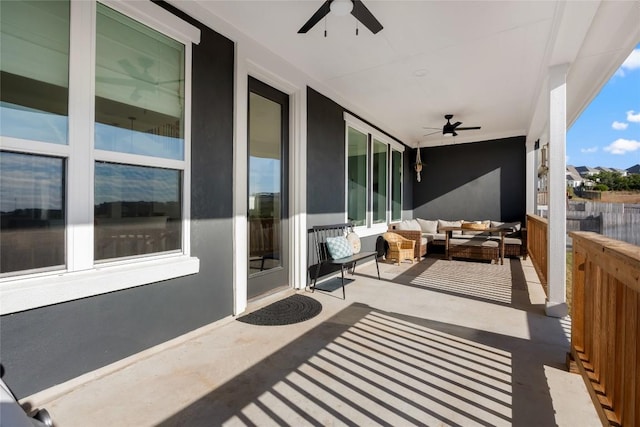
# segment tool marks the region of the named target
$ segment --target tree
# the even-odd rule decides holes
[[[623,176],[617,172],[609,172],[603,171],[598,174],[593,176],[592,179],[599,184],[600,184],[608,188],[606,190],[598,189],[598,185],[594,186],[594,190],[603,191],[611,190],[612,191],[619,191],[640,190],[640,174],[631,174],[627,176]]]

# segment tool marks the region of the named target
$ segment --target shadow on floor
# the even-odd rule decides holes
[[[420,262],[415,264],[408,268],[406,266],[396,267],[398,274],[386,274],[382,273],[382,280],[399,285],[441,293],[454,296],[536,312],[542,314],[545,308],[540,305],[532,305],[530,300],[525,277],[520,259],[516,258],[506,258],[503,265],[491,264],[487,262],[456,260],[449,261],[441,255],[429,255]],[[377,276],[357,272],[354,274],[377,279]]]
[[[537,342],[410,316],[373,309],[366,305],[355,303],[182,410],[159,425],[166,426],[206,426],[227,423],[231,425],[327,425],[338,423],[349,425],[496,425],[555,425],[554,412],[544,369],[554,351]]]

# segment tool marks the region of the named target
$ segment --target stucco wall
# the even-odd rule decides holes
[[[345,128],[344,111],[353,114],[337,103],[312,88],[308,88],[307,93],[307,221],[309,228],[315,225],[321,225],[345,222],[346,203],[345,198],[345,179],[346,175],[345,166],[346,157],[345,146]],[[412,155],[411,150],[406,149],[403,157],[405,173],[403,179],[404,190],[403,197],[403,217],[410,218],[412,213],[412,188],[413,184],[411,170]],[[377,236],[368,236],[361,239],[362,247],[366,252],[375,250]],[[314,247],[309,233],[308,248],[309,259],[308,266],[313,266],[315,262]]]
[[[200,273],[196,275],[4,316],[0,320],[1,362],[6,371],[4,379],[17,396],[21,398],[121,359],[232,314],[233,279],[231,246],[233,237],[232,204],[234,46],[231,41],[165,5],[162,5],[201,29],[201,44],[193,46],[191,243],[192,255],[200,259]],[[85,286],[92,286],[90,279]]]
[[[526,164],[525,137],[514,137],[504,139],[428,148],[422,148],[421,157],[424,164],[421,182],[413,185],[414,217],[427,219],[482,220],[524,221],[526,210]]]

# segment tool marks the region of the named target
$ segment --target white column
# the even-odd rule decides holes
[[[95,110],[93,106],[95,90],[95,36],[96,6],[94,2],[71,2],[70,17],[71,21],[70,36],[69,81],[73,82],[69,87],[69,144],[70,154],[67,166],[67,183],[69,195],[68,224],[66,236],[67,242],[67,267],[69,271],[92,270],[94,263],[93,245],[86,243],[93,241],[94,174],[93,176],[94,158],[93,147]],[[92,37],[86,38],[87,26]],[[87,57],[91,66],[87,67]]]
[[[290,230],[290,253],[291,271],[290,283],[296,289],[304,289],[307,281],[307,223],[306,219],[307,181],[307,143],[306,139],[307,129],[307,113],[306,86],[296,91],[290,95],[291,99],[292,122],[290,152],[290,178],[289,182],[290,194],[291,225]]]
[[[555,65],[549,69],[549,151],[548,155],[549,175],[548,255],[548,296],[545,310],[547,315],[553,317],[562,317],[567,315],[566,294],[566,78],[569,64]]]
[[[243,44],[236,43],[235,48],[236,56],[235,61],[236,65],[235,102],[234,120],[235,124],[234,141],[234,193],[233,197],[234,213],[234,316],[246,311],[248,294],[248,284],[247,280],[248,262],[247,257],[248,249],[247,214],[248,210],[247,191],[248,187],[247,168],[248,139],[247,128],[248,96],[248,74]]]
[[[536,158],[535,141],[533,139],[526,141],[526,214],[533,214],[536,212],[537,186],[537,173]]]

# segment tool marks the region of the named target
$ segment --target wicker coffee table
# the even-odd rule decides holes
[[[498,264],[500,256],[499,245],[498,241],[489,240],[481,238],[455,238],[449,239],[448,246],[446,251],[449,261],[454,257],[459,258],[475,259],[493,261]]]
[[[503,264],[504,254],[504,229],[492,228],[488,228],[481,231],[486,232],[500,233],[500,242],[484,237],[475,237],[471,235],[461,235],[453,236],[452,232],[458,230],[462,230],[462,227],[445,227],[441,230],[444,231],[446,236],[445,245],[445,256],[450,260],[454,257],[472,259],[488,260],[492,262],[495,260],[496,264]]]

